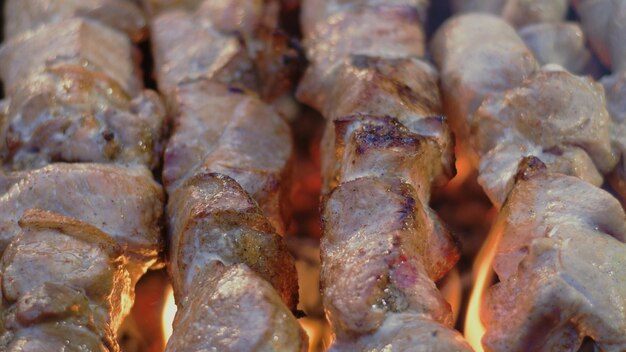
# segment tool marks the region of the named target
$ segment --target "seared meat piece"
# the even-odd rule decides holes
[[[257,202],[274,227],[282,234],[285,228],[284,221],[288,219],[287,204],[292,141],[289,127],[273,109],[254,97],[237,90],[205,80],[200,80],[179,85],[172,100],[177,107],[177,115],[173,134],[166,148],[163,177],[166,188],[170,194],[188,179],[199,173],[216,172],[233,177]]]
[[[460,346],[459,350],[470,350],[448,326],[452,324],[450,308],[432,282],[442,277],[459,258],[456,243],[428,205],[431,187],[443,184],[454,175],[451,134],[442,116],[436,70],[418,58],[424,54],[424,34],[421,26],[427,1],[413,0],[377,1],[304,1],[302,14],[305,50],[311,63],[298,90],[298,99],[317,109],[328,119],[322,145],[323,200],[322,217],[324,235],[321,245],[322,266],[321,281],[325,310],[338,338],[332,350],[401,349],[414,342],[426,342],[425,350],[443,346]],[[425,339],[416,335],[414,339],[408,337],[414,329],[444,329],[440,337]],[[397,337],[397,345],[390,342]]]
[[[64,64],[72,64],[81,65],[92,71],[102,73],[121,87],[125,93],[133,97],[138,95],[142,87],[137,70],[134,63],[131,42],[126,36],[119,32],[91,20],[74,18],[50,24],[32,31],[23,33],[6,41],[0,49],[0,77],[4,83],[5,93],[10,96],[14,93],[18,86],[30,77],[36,75],[49,68]]]
[[[304,102],[321,110],[323,103],[320,99],[321,92],[329,90],[334,86],[338,68],[353,55],[358,55],[390,59],[420,57],[424,54],[424,33],[419,25],[419,18],[414,9],[410,7],[381,6],[375,7],[366,7],[349,15],[341,14],[328,23],[324,22],[316,27],[314,31],[305,35],[304,43],[307,56],[311,64],[306,71],[298,91],[298,98]],[[306,18],[308,14],[304,13],[302,18]]]
[[[289,127],[274,109],[255,96],[254,90],[268,101],[282,94],[288,86],[291,67],[285,64],[276,66],[275,59],[291,61],[290,43],[272,32],[272,16],[267,15],[273,1],[208,1],[146,2],[152,9],[153,47],[157,70],[157,79],[174,120],[174,130],[165,152],[163,178],[169,197],[167,212],[169,222],[170,258],[169,270],[178,307],[173,335],[167,347],[168,351],[195,351],[204,349],[266,351],[307,351],[307,337],[289,310],[296,310],[298,295],[297,276],[294,263],[280,234],[284,234],[288,207],[290,163],[292,144]],[[242,39],[232,31],[241,31]],[[258,78],[268,79],[260,85]],[[271,40],[261,43],[259,38]],[[222,12],[227,8],[233,12]]]
[[[470,12],[480,12],[493,14],[502,16],[515,27],[522,27],[529,24],[540,23],[558,22],[564,19],[566,15],[568,7],[568,0],[453,0],[453,8],[455,12],[465,13]]]
[[[124,32],[135,41],[142,39],[146,34],[146,20],[143,13],[133,1],[124,0],[7,0],[4,5],[4,13],[11,15],[5,16],[4,31],[5,37],[12,37],[29,30],[51,23],[74,17],[87,17],[99,21],[108,26]]]
[[[28,210],[20,221],[20,229],[3,255],[0,264],[1,284],[4,306],[1,315],[3,329],[0,338],[0,348],[4,351],[16,352],[80,350],[99,351],[120,351],[114,335],[131,306],[134,294],[130,274],[125,268],[122,246],[118,245],[114,239],[95,227],[75,219],[40,210]]]
[[[8,187],[0,200],[0,254],[19,231],[17,222],[28,209],[39,209],[56,213],[81,221],[106,233],[124,248],[124,254],[129,260],[128,265],[134,283],[146,269],[155,263],[163,246],[161,236],[161,222],[163,203],[163,194],[160,186],[153,181],[150,172],[144,168],[127,168],[116,166],[93,164],[54,164],[40,169],[24,173],[9,175],[8,179],[3,181],[3,186]]]
[[[422,204],[411,186],[395,178],[366,177],[343,183],[331,193],[322,210],[324,236],[321,243],[322,263],[321,281],[324,303],[329,318],[341,340],[350,335],[360,335],[375,332],[390,315],[403,312],[421,314],[448,325],[452,324],[450,308],[440,295],[432,280],[440,279],[454,264],[458,257],[458,252],[446,231],[433,214]]]
[[[562,66],[571,72],[578,73],[582,73],[589,61],[591,56],[586,47],[585,38],[579,25],[574,22],[560,22],[558,23],[542,23],[525,26],[517,32],[525,43],[533,53],[540,64],[556,64]]]
[[[419,14],[420,22],[424,23],[427,10],[430,0],[319,0],[317,1],[303,1],[302,6],[302,11],[303,15],[301,19],[303,32],[308,33],[313,33],[317,27],[322,27],[327,25],[335,19],[340,18],[342,14],[356,12],[379,7],[403,7],[412,8],[415,12]]]
[[[177,301],[183,304],[197,282],[196,276],[217,261],[228,266],[239,263],[245,264],[273,285],[284,302],[289,308],[294,309],[297,303],[297,280],[293,260],[288,253],[281,237],[277,235],[254,201],[250,197],[235,181],[225,175],[200,173],[187,180],[185,184],[170,193],[170,199],[168,203],[168,215],[170,219],[170,271]]]
[[[610,138],[613,126],[605,106],[605,102],[600,85],[587,78],[578,77],[564,71],[542,70],[517,88],[501,93],[495,93],[485,100],[474,115],[471,140],[481,160],[479,181],[492,201],[498,206],[505,200],[513,186],[513,179],[520,161],[524,156],[533,155],[544,161],[552,171],[574,175],[598,186],[602,185],[602,176],[613,169],[617,161],[613,152]]]
[[[401,352],[405,351],[426,352],[463,352],[472,351],[472,349],[458,332],[418,314],[399,314],[389,317],[374,334],[362,336],[356,340],[346,341],[339,341],[330,348],[330,352],[349,351],[380,351]]]
[[[258,85],[253,63],[245,47],[237,37],[219,32],[208,19],[179,10],[173,10],[162,14],[153,19],[151,24],[153,52],[155,60],[157,79],[160,91],[168,98],[176,88],[177,83],[202,78],[210,79],[222,83],[255,90]]]
[[[626,43],[624,40],[623,34],[626,29],[626,2],[619,0],[573,0],[574,5],[581,20],[583,28],[593,49],[603,63],[612,68],[615,72],[626,70]]]
[[[452,129],[460,140],[462,153],[469,153],[470,148],[467,144],[474,113],[486,96],[518,86],[538,69],[536,60],[512,27],[499,18],[482,14],[469,14],[456,17],[444,23],[435,35],[432,45],[433,58],[441,70],[441,84],[445,114],[449,118]]]
[[[211,350],[232,351],[307,351],[307,338],[305,334],[271,285],[257,276],[254,271],[242,264],[224,267],[221,263],[215,262],[208,265],[198,273],[195,280],[199,283],[193,285],[176,315],[174,332],[168,343],[166,350],[170,352]]]
[[[107,77],[77,65],[58,65],[18,83],[8,101],[8,107],[3,120],[1,152],[5,167],[14,170],[37,168],[57,161],[141,164],[151,167],[157,166],[161,149],[160,140],[165,112],[158,96],[153,91],[145,91],[132,99],[114,82]]]
[[[626,272],[626,216],[617,200],[604,191],[576,178],[549,172],[536,160],[534,167],[523,169],[495,224],[502,237],[493,266],[502,282],[492,288],[482,317],[488,329],[483,342],[489,351],[532,351],[578,350],[584,337],[591,337],[603,351],[620,351],[626,349],[626,287],[622,284]]]

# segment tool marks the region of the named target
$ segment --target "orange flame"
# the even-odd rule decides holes
[[[462,283],[461,278],[459,272],[457,268],[453,268],[440,282],[440,290],[442,294],[446,301],[450,304],[453,315],[453,321],[456,322],[459,314],[462,298]]]
[[[166,297],[165,302],[162,313],[162,328],[164,339],[164,345],[166,345],[169,339],[172,334],[173,330],[172,326],[177,309],[174,298],[172,287],[168,284],[166,291]]]
[[[476,352],[480,352],[484,351],[481,341],[485,333],[486,329],[480,318],[480,313],[484,294],[487,287],[493,280],[494,272],[493,274],[492,265],[498,245],[500,241],[502,231],[502,227],[497,221],[492,228],[486,240],[476,258],[473,265],[473,279],[474,285],[471,293],[467,311],[464,329],[464,333],[467,340]]]

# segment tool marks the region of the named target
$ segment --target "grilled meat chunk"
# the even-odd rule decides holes
[[[229,266],[234,264],[243,263],[273,285],[284,302],[289,308],[294,309],[297,303],[297,281],[294,263],[285,246],[281,237],[277,235],[254,201],[250,197],[235,181],[224,175],[211,173],[197,175],[187,180],[185,184],[171,193],[167,211],[170,221],[170,271],[177,301],[182,302],[190,293],[191,288],[197,284],[195,276],[213,263],[219,262]]]
[[[356,340],[340,341],[330,347],[330,352],[351,351],[381,351],[400,352],[404,351],[427,352],[437,352],[441,351],[456,352],[467,352],[472,350],[460,333],[430,319],[425,318],[419,314],[397,314],[386,319],[381,327],[373,334],[360,337]]]
[[[8,96],[12,95],[18,86],[30,77],[38,74],[49,68],[64,64],[74,64],[83,66],[92,71],[102,73],[121,87],[125,93],[131,96],[137,96],[142,88],[142,84],[133,57],[133,50],[131,42],[124,34],[107,27],[100,23],[88,19],[75,18],[53,23],[35,30],[23,33],[6,41],[0,49],[0,77],[4,84],[5,92]]]
[[[94,73],[81,66],[73,65],[57,65],[19,83],[8,100],[8,106],[3,121],[0,150],[6,169],[20,170],[38,168],[53,162],[95,162],[145,165],[152,168],[157,166],[161,148],[160,142],[165,112],[158,96],[153,91],[145,91],[133,98],[129,97],[120,86],[102,74]]]
[[[195,277],[197,283],[193,286],[176,313],[174,332],[168,343],[166,350],[171,352],[210,350],[249,351],[307,351],[307,336],[271,285],[262,279],[252,270],[244,264],[224,266],[217,261],[204,267]]]
[[[520,161],[524,156],[533,155],[545,162],[552,171],[574,175],[594,184],[599,187],[603,180],[601,175],[610,172],[617,162],[611,144],[612,123],[605,106],[605,101],[601,86],[588,78],[578,77],[561,70],[542,70],[519,86],[503,93],[495,93],[486,99],[474,115],[471,138],[481,160],[479,181],[495,205],[501,205],[513,186],[513,179]]]
[[[472,12],[478,12],[489,13],[501,16],[515,27],[522,27],[526,25],[538,23],[554,23],[563,20],[567,14],[568,4],[568,0],[453,0],[453,9],[457,12],[463,13]]]
[[[435,35],[432,44],[433,58],[440,69],[444,111],[449,120],[452,129],[460,140],[462,153],[469,153],[470,148],[467,144],[474,113],[485,98],[491,94],[501,92],[518,86],[538,69],[538,65],[533,55],[512,27],[499,18],[483,14],[468,14],[455,17],[443,24]],[[479,43],[480,50],[476,50]],[[473,156],[475,163],[477,158]]]
[[[146,26],[146,19],[142,11],[134,2],[125,0],[7,0],[4,4],[4,13],[12,15],[5,16],[4,29],[4,37],[13,37],[23,32],[51,23],[74,17],[87,17],[101,22],[107,26],[124,32],[135,41],[143,39],[147,33]]]
[[[39,209],[60,214],[81,221],[106,233],[125,249],[124,255],[129,258],[128,266],[134,281],[150,266],[156,262],[163,247],[161,236],[161,222],[163,203],[163,194],[161,188],[153,180],[149,171],[144,168],[127,168],[109,165],[91,164],[65,164],[57,163],[34,171],[10,175],[3,182],[7,189],[0,199],[0,253],[4,250],[19,231],[18,221],[28,209]]]
[[[578,350],[584,337],[591,337],[602,350],[614,351],[626,349],[626,288],[622,283],[626,261],[626,216],[617,200],[604,191],[576,178],[552,173],[536,162],[539,167],[524,169],[498,218],[496,225],[502,237],[495,259],[494,268],[501,282],[491,289],[483,315],[488,330],[483,341],[488,350],[525,351]]]
[[[173,135],[166,148],[163,177],[166,188],[170,194],[189,178],[199,173],[216,172],[233,177],[257,202],[274,227],[282,234],[285,228],[284,222],[288,217],[287,194],[292,150],[291,133],[287,124],[273,109],[255,97],[219,84],[204,80],[179,85],[173,100],[178,108]]]

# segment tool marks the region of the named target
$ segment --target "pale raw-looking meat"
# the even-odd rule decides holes
[[[119,85],[126,93],[133,97],[139,94],[143,86],[133,56],[133,49],[132,44],[127,36],[100,23],[88,19],[72,18],[44,26],[32,31],[25,32],[4,42],[0,50],[0,77],[3,82],[6,95],[11,96],[18,85],[30,76],[39,74],[48,68],[63,64],[72,64],[81,65],[95,72],[101,72]]]
[[[298,288],[294,262],[281,238],[274,230],[257,205],[243,189],[232,179],[227,176],[211,173],[197,175],[187,180],[185,184],[170,193],[168,209],[170,240],[170,270],[177,302],[183,302],[197,283],[197,275],[213,263],[218,262],[228,266],[243,262],[261,277],[270,282],[288,307],[294,310],[297,303]]]
[[[534,351],[577,350],[585,337],[590,337],[601,350],[608,351],[623,351],[626,347],[626,288],[622,279],[626,274],[626,216],[618,201],[608,193],[577,178],[549,172],[541,162],[533,158],[524,160],[514,188],[498,217],[496,228],[502,239],[496,253],[494,268],[501,282],[491,288],[482,313],[487,329],[483,342],[488,351]]]
[[[574,22],[558,22],[556,23],[541,23],[529,25],[520,29],[518,33],[528,47],[533,53],[538,61],[541,65],[550,64],[557,64],[574,73],[583,73],[592,56],[586,46],[586,39],[579,24]]]
[[[538,23],[554,23],[562,21],[566,16],[568,8],[568,0],[453,0],[452,5],[455,13],[479,12],[500,15],[515,27],[522,27],[526,25]]]
[[[214,172],[230,176],[238,182],[257,202],[274,227],[282,234],[285,229],[285,222],[289,216],[287,203],[289,184],[290,162],[292,151],[291,133],[288,125],[273,109],[257,98],[237,89],[231,89],[221,84],[204,80],[179,85],[172,100],[175,104],[176,113],[174,131],[165,151],[163,178],[167,191],[171,193],[189,178],[199,173]]]
[[[604,87],[607,101],[607,107],[614,124],[611,135],[616,154],[619,158],[619,162],[613,172],[609,175],[608,179],[614,189],[619,193],[622,198],[626,200],[626,105],[626,99],[623,98],[626,96],[626,71],[616,73],[609,76],[605,76],[601,81]]]
[[[18,221],[28,209],[39,209],[56,213],[73,218],[97,228],[111,236],[124,250],[124,254],[128,259],[128,266],[134,281],[156,262],[163,247],[161,235],[161,226],[163,202],[163,193],[161,187],[153,181],[151,173],[143,167],[131,168],[110,165],[94,164],[67,164],[57,163],[34,171],[8,175],[2,182],[6,190],[0,199],[0,252],[4,251],[7,246],[19,231]]]
[[[11,15],[5,16],[4,27],[4,34],[7,39],[29,30],[54,22],[58,22],[68,18],[81,17],[91,18],[111,27],[124,32],[135,41],[143,39],[147,33],[145,16],[141,10],[134,2],[126,0],[7,0],[4,4],[4,13]]]
[[[493,94],[486,99],[474,115],[471,140],[474,147],[481,159],[479,181],[492,201],[498,206],[502,204],[512,188],[518,164],[523,157],[530,155],[537,157],[547,164],[551,171],[573,175],[599,186],[603,183],[602,175],[611,171],[617,163],[612,147],[611,138],[613,125],[605,106],[605,101],[602,88],[599,84],[588,78],[575,76],[565,71],[544,69],[522,83],[519,87],[500,93]]]
[[[626,2],[619,0],[572,0],[577,12],[581,19],[582,26],[589,41],[591,46],[602,62],[606,65],[612,68],[614,72],[626,70],[626,41],[624,41],[624,34],[626,30]]]
[[[2,296],[5,306],[0,314],[3,324],[0,347],[3,351],[18,352],[80,350],[120,352],[114,335],[132,305],[134,294],[131,276],[125,267],[123,247],[107,234],[96,228],[73,218],[35,209],[26,212],[19,222],[20,228],[9,246],[3,254],[0,263]]]
[[[504,91],[518,86],[538,69],[538,65],[533,55],[512,27],[500,18],[484,14],[468,14],[455,17],[444,23],[436,33],[432,43],[433,59],[440,69],[441,87],[445,114],[448,118],[451,126],[460,141],[462,153],[471,153],[468,143],[473,115],[485,98],[492,94]],[[473,155],[474,163],[478,163],[475,155]]]
[[[207,266],[197,274],[196,283],[178,310],[175,318],[173,336],[169,339],[166,351],[175,352],[189,352],[215,350],[222,351],[281,351],[306,352],[308,348],[308,337],[271,285],[262,279],[252,270],[244,264],[225,266],[220,263],[214,263]]]
[[[58,65],[18,83],[7,102],[0,132],[0,153],[6,170],[34,169],[55,162],[89,162],[131,164],[140,164],[152,168],[158,165],[160,155],[165,111],[157,94],[147,90],[134,97],[128,96],[118,84],[102,74],[93,72],[79,65]]]

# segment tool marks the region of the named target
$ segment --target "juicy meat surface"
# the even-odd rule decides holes
[[[165,112],[157,94],[151,91],[145,91],[133,98],[129,97],[120,86],[102,74],[95,73],[79,65],[61,65],[49,68],[19,83],[8,100],[2,128],[0,149],[6,170],[36,169],[52,162],[87,162],[139,164],[152,168],[157,166],[161,149],[160,141],[164,122]]]
[[[181,302],[190,295],[193,287],[197,285],[197,275],[206,268],[217,262],[228,266],[240,263],[244,263],[260,276],[272,284],[289,309],[295,309],[298,295],[297,279],[293,259],[288,252],[282,238],[274,230],[257,205],[243,189],[232,179],[226,176],[212,173],[201,173],[189,179],[180,187],[169,193],[168,209],[170,241],[170,271],[177,302]]]
[[[568,0],[453,0],[452,5],[455,12],[459,13],[477,12],[488,13],[501,16],[514,26],[519,28],[530,24],[541,23],[553,23],[558,22],[564,19],[567,13],[569,3]]]
[[[308,350],[308,337],[271,285],[261,278],[252,270],[243,264],[228,266],[224,266],[219,262],[207,266],[199,272],[196,279],[197,283],[179,308],[175,317],[173,334],[168,342],[166,350],[171,352],[216,350],[223,351],[285,351],[304,352]]]
[[[533,155],[545,162],[551,171],[574,175],[598,186],[602,183],[602,175],[612,170],[617,162],[612,148],[611,137],[613,125],[605,106],[605,101],[602,88],[599,84],[588,78],[575,76],[565,71],[544,69],[525,81],[520,86],[501,93],[495,93],[486,99],[475,113],[472,126],[472,143],[481,158],[479,181],[489,196],[496,205],[501,205],[513,186],[513,180],[518,164],[523,157]]]
[[[577,350],[585,337],[591,337],[602,350],[617,351],[626,349],[626,289],[622,279],[626,273],[626,216],[618,201],[608,193],[577,178],[548,172],[543,166],[524,170],[501,212],[495,226],[502,237],[495,257],[494,268],[501,282],[492,287],[482,313],[487,330],[483,343],[489,351],[536,351]]]
[[[159,253],[163,248],[161,236],[161,223],[163,203],[163,193],[161,187],[153,181],[151,173],[146,168],[128,168],[97,164],[68,164],[57,163],[33,171],[5,176],[4,185],[7,189],[0,199],[0,252],[4,251],[7,246],[19,231],[18,221],[27,209],[39,209],[56,213],[79,220],[106,233],[122,246],[129,261],[128,265],[134,280],[158,259]]]
[[[559,22],[557,23],[540,23],[526,26],[519,30],[518,33],[528,47],[533,53],[537,60],[541,65],[550,64],[556,64],[562,66],[571,72],[579,74],[584,72],[591,58],[591,55],[586,46],[586,39],[579,24],[575,22]]]
[[[4,13],[11,16],[5,16],[4,27],[4,34],[6,38],[13,37],[23,32],[34,29],[47,24],[61,21],[65,19],[77,17],[86,17],[99,21],[108,26],[124,32],[135,41],[142,39],[146,36],[146,19],[142,11],[134,2],[125,0],[6,0],[4,4]]]
[[[104,74],[116,83],[128,94],[133,97],[139,94],[143,86],[134,61],[132,44],[127,36],[100,23],[88,19],[74,18],[50,24],[32,31],[23,33],[4,42],[0,50],[0,77],[3,81],[5,92],[8,96],[12,95],[17,86],[30,76],[36,75],[48,68],[63,64],[73,64],[83,66],[94,72],[99,72]]]
[[[468,14],[454,17],[443,24],[436,33],[431,45],[434,60],[440,69],[442,95],[445,115],[449,118],[451,127],[461,142],[461,149],[467,152],[470,148],[466,145],[470,134],[469,128],[473,119],[473,114],[487,96],[516,87],[533,74],[537,70],[538,65],[533,55],[512,27],[500,18],[483,14]]]
[[[229,85],[233,85],[243,88],[256,89],[258,85],[254,68],[254,64],[249,55],[244,44],[235,36],[220,32],[208,19],[180,10],[172,10],[164,13],[151,20],[151,37],[158,85],[160,90],[168,99],[175,89],[178,83],[203,78]]]
[[[397,314],[386,319],[381,327],[373,334],[360,337],[354,340],[340,341],[332,345],[329,351],[333,352],[352,351],[378,351],[401,352],[405,351],[426,352],[438,352],[442,351],[453,352],[469,352],[473,350],[458,332],[419,314]]]
[[[3,328],[0,340],[0,347],[4,351],[18,352],[50,350],[60,351],[72,346],[82,346],[90,351],[120,351],[114,335],[131,306],[134,294],[131,276],[125,267],[122,247],[105,233],[94,227],[73,218],[40,210],[28,210],[20,220],[20,229],[2,256],[0,270],[4,306],[0,313]]]
[[[216,172],[232,177],[255,199],[274,227],[282,234],[285,228],[284,221],[288,218],[286,201],[288,196],[290,164],[292,149],[291,133],[288,125],[273,109],[254,96],[246,94],[237,89],[231,89],[218,83],[202,80],[179,85],[173,100],[177,106],[174,131],[165,151],[163,178],[167,191],[171,193],[189,178],[199,173]]]
[[[622,199],[626,199],[626,164],[625,160],[626,156],[626,100],[622,97],[626,96],[626,72],[620,72],[609,76],[605,76],[601,81],[605,91],[607,102],[607,108],[613,121],[612,140],[616,153],[619,157],[619,161],[616,167],[608,178],[611,185],[620,195]]]
[[[459,256],[455,244],[446,230],[431,211],[422,204],[410,186],[398,179],[367,177],[341,184],[329,196],[322,210],[323,231],[324,235],[321,242],[322,262],[321,283],[325,308],[328,316],[339,336],[366,334],[375,331],[390,314],[406,312],[417,312],[448,325],[452,323],[450,307],[440,295],[433,281],[439,278],[453,266]]]

